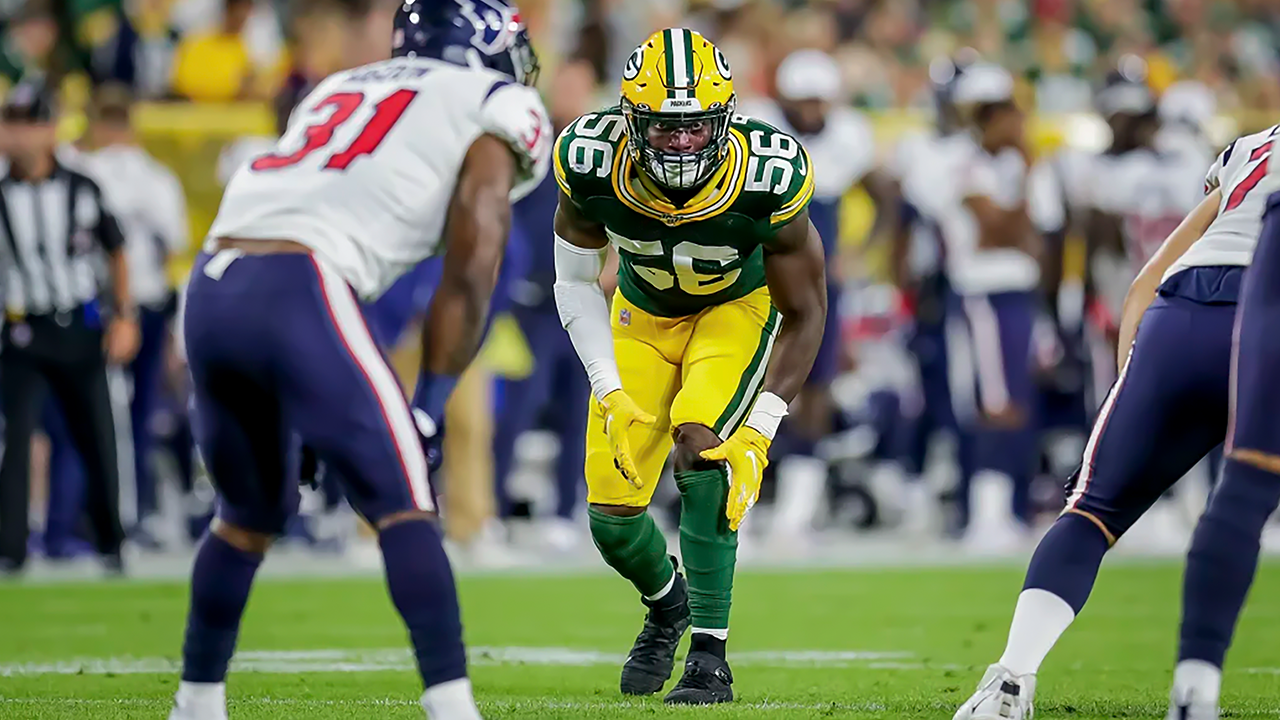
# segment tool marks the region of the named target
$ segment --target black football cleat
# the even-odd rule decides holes
[[[731,702],[733,698],[732,685],[733,680],[730,668],[726,660],[708,652],[696,651],[687,656],[683,677],[665,698],[665,703],[671,705],[707,705]]]
[[[643,627],[623,665],[620,683],[621,692],[626,695],[649,695],[659,692],[672,674],[676,652],[682,636],[691,625],[686,582],[677,570],[672,588],[665,596],[655,601],[641,600],[649,608]]]

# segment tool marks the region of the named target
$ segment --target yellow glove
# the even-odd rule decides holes
[[[719,446],[702,452],[701,457],[705,460],[726,462],[729,487],[726,508],[730,531],[737,531],[747,513],[758,499],[764,470],[767,466],[770,440],[753,427],[743,425]]]
[[[604,427],[614,458],[615,466],[627,481],[637,489],[643,488],[644,483],[631,455],[629,432],[633,424],[652,425],[657,421],[654,416],[642,410],[626,392],[620,389],[611,392],[600,402],[604,417]]]

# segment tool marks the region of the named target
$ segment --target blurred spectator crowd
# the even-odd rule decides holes
[[[1194,79],[1213,89],[1222,110],[1280,108],[1280,3],[1265,0],[525,0],[521,9],[546,63],[554,72],[560,58],[586,58],[602,79],[622,65],[628,51],[656,27],[687,24],[719,39],[734,65],[742,96],[767,93],[774,66],[798,45],[822,49],[838,57],[853,104],[872,109],[924,106],[929,102],[929,60],[967,46],[1018,74],[1023,99],[1045,113],[1089,110],[1092,89],[1119,57],[1130,54],[1146,59],[1156,92],[1178,79]],[[337,68],[345,42],[342,16],[360,15],[374,0],[8,0],[0,3],[4,39],[0,73],[11,83],[33,70],[95,84],[112,81],[129,84],[140,98],[219,102],[269,99],[293,83],[321,78]]]

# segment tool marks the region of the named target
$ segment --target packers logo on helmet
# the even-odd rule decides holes
[[[632,53],[623,69],[620,106],[628,126],[629,136],[628,146],[638,165],[656,182],[673,189],[693,188],[707,180],[724,161],[728,153],[729,128],[736,104],[731,71],[723,53],[699,33],[684,28],[670,28],[653,34]]]

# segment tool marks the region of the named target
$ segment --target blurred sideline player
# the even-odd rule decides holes
[[[1160,152],[1155,145],[1161,134],[1161,119],[1155,97],[1145,81],[1145,68],[1137,57],[1128,56],[1120,61],[1118,70],[1109,75],[1095,102],[1112,130],[1113,140],[1108,149],[1099,157],[1089,184],[1092,190],[1091,205],[1095,209],[1085,237],[1090,244],[1087,269],[1092,280],[1090,289],[1105,303],[1113,318],[1117,316],[1128,284],[1180,221],[1200,203],[1204,168],[1211,158],[1186,153]],[[1097,250],[1109,251],[1128,260],[1105,273]]]
[[[967,134],[954,105],[954,84],[974,58],[966,55],[938,58],[928,67],[935,100],[935,126],[931,132],[909,135],[897,146],[890,168],[901,186],[901,221],[894,239],[892,270],[895,283],[914,317],[906,345],[916,364],[918,391],[916,398],[904,400],[905,427],[901,458],[908,481],[904,524],[909,533],[923,534],[929,530],[936,499],[921,478],[930,446],[940,432],[955,431],[945,343],[946,306],[950,292],[944,241],[930,199],[945,192],[946,178],[938,173],[935,157],[953,152],[967,141]]]
[[[1042,276],[1047,322],[1044,335],[1037,340],[1037,351],[1046,371],[1041,396],[1041,428],[1052,469],[1058,478],[1071,472],[1076,465],[1101,394],[1114,378],[1112,340],[1104,335],[1114,328],[1099,329],[1089,304],[1096,301],[1082,264],[1081,242],[1093,202],[1091,185],[1098,162],[1098,154],[1067,144],[1043,158],[1032,167],[1028,183],[1028,210],[1035,229],[1043,239]],[[1106,367],[1100,383],[1095,376],[1095,363]]]
[[[140,147],[132,129],[130,90],[120,86],[105,86],[98,91],[90,110],[88,137],[92,150],[81,155],[81,161],[100,180],[107,198],[117,209],[126,235],[126,249],[132,269],[130,289],[139,307],[141,343],[138,354],[128,368],[132,386],[130,406],[138,523],[142,526],[132,539],[153,545],[157,542],[145,522],[158,511],[156,479],[151,466],[153,432],[148,423],[157,408],[167,352],[170,348],[170,326],[176,307],[175,293],[169,282],[168,259],[186,250],[190,234],[182,186],[175,175]]]
[[[84,152],[69,146],[58,149],[63,160],[83,168],[99,182],[107,199],[117,211],[126,240],[125,250],[131,266],[130,291],[139,308],[140,345],[138,354],[127,368],[128,380],[117,369],[108,372],[114,401],[119,403],[116,420],[121,472],[121,513],[131,542],[147,550],[160,548],[152,522],[157,511],[156,481],[149,462],[154,436],[149,421],[158,404],[175,295],[168,279],[168,259],[186,249],[189,231],[186,221],[185,197],[176,176],[138,146],[130,125],[131,97],[126,87],[107,85],[99,89],[90,106]],[[76,535],[86,496],[84,468],[60,409],[51,401],[46,404],[44,426],[50,442],[48,510],[44,538],[46,556],[55,559],[67,558],[88,547]]]
[[[561,318],[586,369],[595,398],[588,422],[586,470],[591,534],[604,560],[637,588],[650,612],[622,670],[621,691],[636,695],[656,694],[670,676],[681,635],[692,625],[692,640],[681,680],[664,700],[672,705],[731,702],[733,677],[725,657],[738,527],[757,498],[772,438],[807,376],[822,339],[826,301],[823,247],[806,211],[814,191],[815,168],[797,139],[770,126],[736,114],[732,72],[724,55],[701,34],[674,27],[655,33],[634,51],[623,68],[620,107],[583,116],[562,133],[556,143],[555,170],[562,193],[555,221],[556,299]],[[647,510],[663,466],[674,445],[674,477],[681,496],[680,539],[687,584],[667,554],[666,541]],[[610,243],[619,251],[619,286],[610,309],[599,283]]]
[[[1013,100],[1013,79],[1004,69],[985,63],[974,63],[956,81],[953,100],[968,131],[936,157],[936,172],[947,181],[935,193],[921,199],[921,212],[937,219],[944,242],[951,291],[947,323],[948,370],[959,432],[962,475],[959,500],[959,525],[976,548],[1002,549],[1021,542],[1029,516],[1029,487],[1037,456],[1035,440],[1036,385],[1032,373],[1031,352],[1033,328],[1039,310],[1036,292],[1039,281],[1037,241],[1026,209],[1027,150],[1025,146],[1024,115]],[[985,470],[983,487],[972,488],[979,517],[971,525],[969,478]],[[1012,498],[1003,492],[1003,480],[997,474],[1012,483]]]
[[[955,720],[1031,718],[1037,668],[1086,603],[1105,553],[1175,483],[1227,435],[1232,339],[1238,294],[1259,233],[1265,194],[1254,189],[1264,170],[1274,129],[1235,140],[1211,167],[1206,178],[1207,196],[1151,258],[1127,293],[1120,330],[1119,376],[1104,402],[1085,449],[1081,467],[1070,483],[1067,508],[1036,548],[1016,607],[1004,656],[988,669],[975,695],[956,713]],[[1199,585],[1212,594],[1230,583]],[[1222,661],[1222,652],[1195,659]],[[1187,677],[1206,677],[1198,665]],[[1221,563],[1240,566],[1235,555]],[[1192,569],[1188,568],[1187,587],[1192,588]],[[1209,646],[1199,641],[1195,653]]]
[[[828,269],[839,266],[840,210],[842,200],[852,186],[862,185],[875,203],[876,221],[871,237],[882,238],[897,215],[897,194],[892,181],[876,168],[875,144],[870,124],[855,110],[839,105],[844,95],[840,68],[830,55],[815,49],[802,49],[789,54],[778,67],[775,80],[776,99],[743,106],[743,114],[763,121],[800,140],[815,161],[815,193],[809,209],[810,219],[823,241]],[[776,447],[778,488],[770,543],[802,540],[809,531],[824,494],[828,472],[827,462],[817,456],[816,443],[832,433],[835,409],[829,388],[841,368],[840,302],[841,275],[837,270],[827,276],[828,311],[822,346]]]
[[[1158,101],[1157,110],[1161,125],[1155,139],[1156,151],[1167,155],[1186,156],[1184,162],[1188,165],[1208,166],[1213,163],[1215,148],[1209,138],[1209,124],[1217,113],[1217,102],[1213,91],[1199,81],[1186,80],[1177,82],[1165,89]]]
[[[1090,290],[1097,294],[1099,314],[1118,318],[1120,303],[1132,278],[1179,223],[1202,200],[1205,158],[1196,153],[1158,151],[1157,140],[1164,134],[1166,144],[1181,142],[1163,129],[1158,105],[1146,83],[1142,61],[1131,57],[1123,58],[1096,99],[1099,108],[1113,128],[1114,143],[1100,158],[1090,180],[1095,211],[1088,230]],[[1191,518],[1176,502],[1159,502],[1133,531],[1130,541],[1159,549],[1185,550],[1191,528]],[[1117,254],[1124,259],[1114,263]]]
[[[476,351],[509,231],[510,203],[537,184],[546,171],[551,130],[533,84],[538,66],[516,9],[499,0],[408,4],[397,14],[392,58],[327,78],[299,107],[274,151],[260,156],[235,173],[191,278],[186,299],[184,333],[194,386],[196,436],[220,497],[218,516],[197,552],[174,720],[225,719],[225,677],[254,575],[268,547],[296,511],[298,492],[290,470],[293,432],[342,476],[349,501],[378,530],[390,597],[407,625],[424,686],[421,703],[429,718],[478,719],[466,671],[456,590],[437,526],[420,428],[440,417],[450,390]],[[401,274],[443,249],[445,265],[424,332],[423,364],[412,412],[366,324],[355,296],[376,297]]]
[[[1222,475],[1195,530],[1184,577],[1179,645],[1168,719],[1173,720],[1217,720],[1222,668],[1243,606],[1257,569],[1262,531],[1280,503],[1280,452],[1275,415],[1276,366],[1280,361],[1280,296],[1276,283],[1280,258],[1280,173],[1270,161],[1280,125],[1265,132],[1235,141],[1223,154],[1223,164],[1237,169],[1233,179],[1247,172],[1230,193],[1224,183],[1223,191],[1226,204],[1237,203],[1238,226],[1260,233],[1241,292],[1234,334],[1228,392],[1231,403],[1226,413],[1227,458]]]
[[[580,514],[587,412],[591,389],[568,336],[562,331],[554,300],[555,267],[554,246],[545,236],[552,227],[560,191],[554,177],[550,176],[513,208],[513,244],[527,248],[529,270],[512,287],[512,314],[526,340],[534,365],[529,377],[503,382],[493,442],[494,471],[499,519],[509,519],[513,509],[507,487],[515,461],[516,442],[523,433],[533,428],[541,416],[547,418],[560,444],[554,471],[556,491],[555,514],[541,523],[545,543],[554,550],[570,550],[583,539],[575,516]],[[594,69],[586,61],[572,61],[558,69],[549,94],[549,109],[553,126],[558,134],[592,106],[597,80]]]

